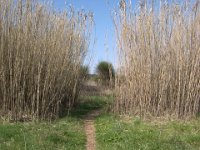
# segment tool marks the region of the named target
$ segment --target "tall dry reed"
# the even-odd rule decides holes
[[[182,1],[178,3],[153,0],[151,2],[143,0],[138,3],[137,9],[132,9],[131,6],[124,1],[121,1],[120,8],[114,21],[116,28],[119,51],[119,71],[118,76],[116,79],[116,101],[114,107],[114,111],[123,114],[128,114],[137,115],[143,117],[172,115],[181,118],[196,116],[200,111],[200,4],[198,0],[194,1]]]
[[[57,117],[65,111],[70,109],[73,105],[77,97],[80,80],[80,67],[83,61],[87,51],[90,31],[88,27],[91,25],[92,15],[81,12],[74,12],[73,9],[67,10],[63,12],[59,12],[55,10],[49,5],[40,3],[35,0],[0,0],[0,113],[5,116],[9,116],[10,119],[17,120],[24,118],[36,119],[37,120]]]

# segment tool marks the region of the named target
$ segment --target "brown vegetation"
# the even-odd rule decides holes
[[[79,83],[80,67],[87,51],[89,34],[92,17],[90,14],[85,14],[81,12],[77,13],[72,9],[65,12],[57,12],[50,6],[43,5],[35,1],[29,0],[24,1],[22,0],[0,0],[0,113],[10,117],[13,120],[18,120],[25,117],[28,117],[32,119],[38,119],[55,118],[65,110],[69,110],[73,105],[76,99]]]
[[[160,3],[160,8],[157,7],[158,1],[154,1],[152,0],[150,4],[144,1],[139,4],[139,9],[134,11],[130,6],[126,5],[125,1],[121,1],[120,9],[117,14],[119,14],[115,20],[116,30],[118,38],[120,68],[122,68],[116,80],[116,101],[114,107],[114,111],[119,113],[132,114],[138,115],[142,117],[153,116],[159,116],[172,115],[181,118],[196,116],[200,111],[200,29],[200,5],[199,1],[191,2],[187,1],[183,1],[178,4],[163,2]]]

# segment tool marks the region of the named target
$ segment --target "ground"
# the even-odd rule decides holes
[[[179,121],[174,121],[158,123],[154,123],[143,121],[138,118],[130,118],[129,121],[123,118],[116,116],[105,114],[103,114],[97,118],[95,122],[96,131],[97,149],[100,150],[167,150],[200,150],[200,129],[199,127],[200,121],[199,119],[187,122]]]
[[[51,123],[46,122],[36,123],[9,123],[5,122],[0,124],[0,150],[19,150],[23,149],[28,150],[54,150],[58,149],[59,150],[64,149],[73,150],[77,149],[84,150],[85,148],[85,141],[86,143],[85,137],[83,121],[80,120],[76,118],[68,117],[66,117],[55,121]]]
[[[96,110],[95,110],[91,112],[87,115],[86,116],[84,119],[85,127],[85,131],[87,140],[86,147],[87,150],[95,150],[96,148],[96,132],[94,122],[95,118],[100,115],[101,111],[102,110],[98,109]]]
[[[179,150],[200,150],[200,118],[188,121],[180,121],[176,120],[172,121],[163,121],[159,122],[151,121],[145,121],[135,117],[131,117],[115,115],[110,112],[110,106],[114,99],[111,92],[107,92],[110,94],[102,94],[102,90],[98,95],[98,87],[95,87],[95,90],[93,94],[87,94],[87,92],[80,97],[81,103],[74,108],[69,115],[52,122],[45,122],[35,123],[31,122],[19,123],[11,123],[4,121],[0,121],[0,150],[19,150],[23,149],[32,150],[43,150],[47,149],[58,150],[101,150]],[[92,87],[88,87],[91,91]]]

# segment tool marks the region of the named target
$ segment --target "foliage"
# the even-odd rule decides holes
[[[96,71],[99,77],[103,82],[107,82],[113,79],[114,79],[115,75],[114,69],[112,64],[108,62],[104,61],[100,62],[99,63],[97,66]]]
[[[81,66],[80,69],[80,75],[81,79],[86,80],[89,78],[89,67],[87,66]]]

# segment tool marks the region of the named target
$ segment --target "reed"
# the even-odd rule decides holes
[[[182,1],[178,3],[173,2],[159,1],[155,0],[149,1],[144,0],[139,2],[137,9],[133,9],[129,4],[122,0],[120,4],[120,8],[117,12],[114,20],[116,29],[119,52],[119,70],[118,75],[116,78],[116,100],[113,109],[116,113],[125,114],[137,115],[141,117],[146,117],[153,116],[158,117],[167,115],[182,118],[193,117],[199,114],[200,110],[200,28],[200,4],[198,0],[194,1]]]
[[[61,12],[57,12],[50,4],[42,4],[35,0],[0,0],[0,111],[1,115],[6,116],[10,119],[15,120],[19,120],[25,118],[29,118],[35,120],[50,119],[55,118],[62,114],[65,111],[69,111],[75,102],[78,95],[78,91],[80,82],[80,68],[86,55],[89,42],[90,28],[92,25],[92,15],[81,12],[76,12],[72,9]]]

